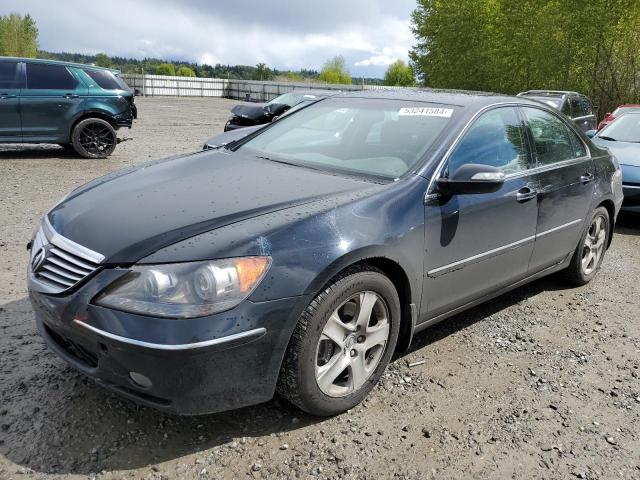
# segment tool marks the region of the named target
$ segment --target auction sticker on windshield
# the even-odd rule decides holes
[[[419,107],[404,107],[399,110],[399,116],[422,116],[439,117],[450,118],[454,110],[450,108]]]

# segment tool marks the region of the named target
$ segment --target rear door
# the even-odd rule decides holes
[[[24,142],[35,141],[61,143],[69,141],[69,129],[74,117],[79,110],[84,97],[87,93],[87,88],[65,65],[57,65],[34,62],[26,62],[26,87],[23,91],[21,97],[22,129]]]
[[[21,142],[20,98],[19,97],[23,82],[22,69],[22,64],[16,61],[0,61],[0,142]]]
[[[575,250],[591,208],[594,185],[594,165],[585,144],[566,122],[554,113],[537,107],[522,107],[535,157],[538,187],[538,217],[535,248],[530,262],[531,274],[559,263]]]
[[[453,310],[525,277],[533,248],[538,214],[536,198],[536,175],[530,173],[531,162],[525,146],[523,123],[516,106],[502,106],[488,111],[479,116],[465,133],[447,160],[441,177],[467,163],[484,164],[500,168],[507,177],[500,191],[490,194],[456,195],[447,198],[437,195],[428,195],[425,208],[426,274],[423,294],[426,301],[422,315],[429,319]]]

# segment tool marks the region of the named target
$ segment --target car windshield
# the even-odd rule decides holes
[[[604,139],[608,139],[617,141],[626,142],[640,143],[640,112],[636,113],[628,113],[621,116],[604,128],[597,136]]]
[[[385,99],[333,98],[315,103],[293,115],[285,117],[239,147],[246,152],[262,158],[331,171],[362,174],[393,179],[401,176],[416,164],[449,122],[456,108],[446,105]]]
[[[529,98],[542,102],[556,109],[560,110],[560,109],[562,105],[562,99],[560,98],[549,97],[543,96],[530,96]]]
[[[282,104],[292,106],[294,106],[306,99],[311,100],[317,98],[317,97],[311,94],[290,93],[286,93],[275,98],[268,102],[268,104]]]

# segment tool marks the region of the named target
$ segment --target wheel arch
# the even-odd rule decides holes
[[[404,352],[409,348],[417,320],[417,307],[419,303],[421,288],[416,279],[412,279],[406,264],[399,259],[388,255],[385,249],[374,248],[352,252],[336,260],[319,275],[315,279],[306,290],[313,298],[322,291],[338,276],[348,269],[359,266],[369,266],[381,271],[394,284],[400,300],[401,308],[400,331],[396,348],[396,352]]]
[[[609,223],[609,233],[608,237],[607,250],[610,246],[613,238],[615,225],[615,206],[614,202],[610,199],[606,199],[597,204],[596,208],[604,207],[608,212],[610,220]]]
[[[84,120],[91,118],[98,118],[108,122],[116,131],[118,127],[111,114],[105,111],[101,110],[87,110],[89,111],[84,111],[76,117],[74,119],[70,126],[67,136],[68,140],[71,141],[72,134],[77,124]]]

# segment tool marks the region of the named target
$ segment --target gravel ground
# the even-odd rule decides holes
[[[210,478],[472,478],[583,479],[640,478],[640,221],[623,218],[598,278],[586,287],[569,289],[557,278],[543,279],[451,319],[417,336],[410,353],[396,359],[366,401],[351,411],[332,419],[317,419],[301,413],[277,398],[266,404],[227,413],[198,417],[173,417],[140,407],[109,393],[68,367],[46,348],[35,329],[25,287],[24,270],[28,259],[25,245],[45,210],[68,190],[99,175],[140,161],[197,150],[208,136],[221,130],[232,102],[218,99],[139,99],[140,119],[131,130],[120,131],[121,138],[128,138],[108,160],[82,160],[54,146],[0,146],[0,396],[0,478],[143,478],[147,479]]]

